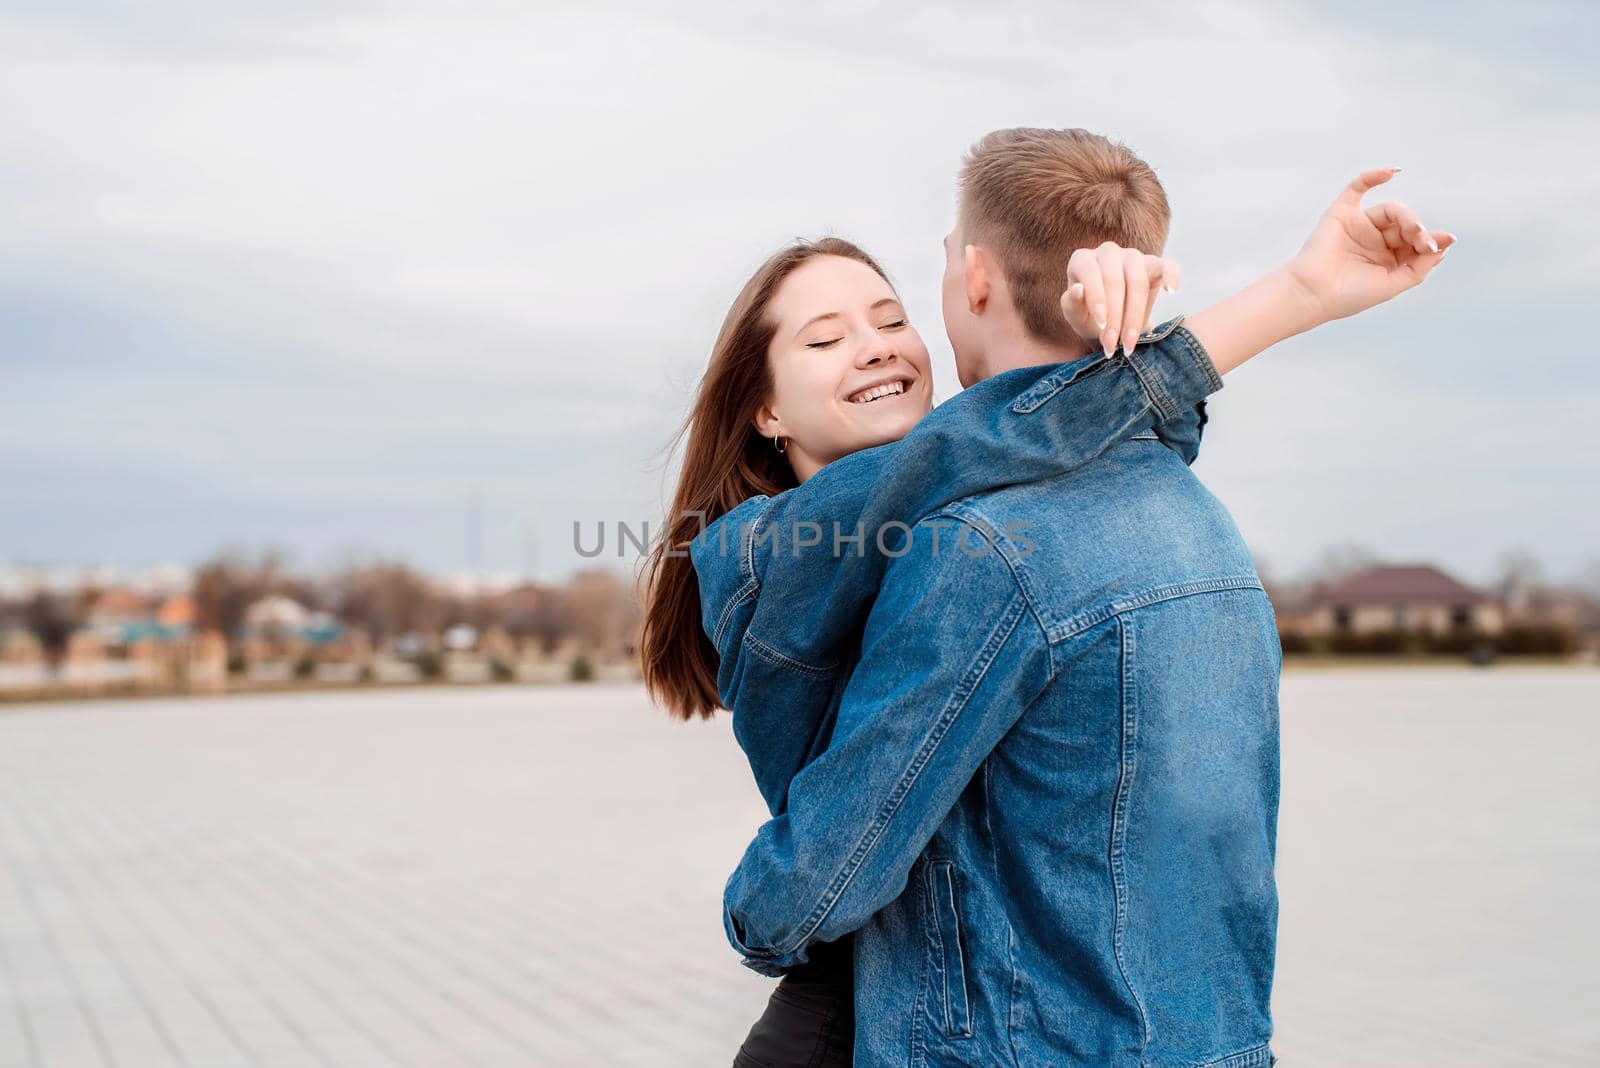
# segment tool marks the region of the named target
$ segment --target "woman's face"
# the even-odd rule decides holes
[[[869,266],[844,256],[822,255],[807,261],[784,279],[767,310],[778,324],[767,353],[773,377],[773,393],[755,418],[756,427],[766,438],[787,437],[786,452],[797,477],[803,482],[820,467],[846,454],[901,438],[932,409],[932,394],[928,352],[890,285]]]

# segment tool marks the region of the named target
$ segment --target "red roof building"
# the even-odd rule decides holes
[[[1326,633],[1370,633],[1376,631],[1405,631],[1438,634],[1460,631],[1499,632],[1505,623],[1501,606],[1490,596],[1462,583],[1436,567],[1425,565],[1379,565],[1356,572],[1322,589],[1313,597],[1314,630]]]

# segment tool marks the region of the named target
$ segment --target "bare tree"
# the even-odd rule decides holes
[[[1369,567],[1376,565],[1379,561],[1378,555],[1367,547],[1355,544],[1340,544],[1324,549],[1313,564],[1307,576],[1307,584],[1313,588],[1328,586]]]
[[[1574,579],[1573,586],[1583,600],[1579,624],[1581,629],[1591,634],[1600,633],[1600,557],[1587,562],[1578,572]]]
[[[546,653],[553,652],[562,639],[575,631],[576,621],[567,590],[528,584],[506,592],[496,600],[496,620],[513,636],[536,640]]]
[[[1502,554],[1497,565],[1496,575],[1491,586],[1491,592],[1508,608],[1516,610],[1525,605],[1545,582],[1545,571],[1538,559],[1525,548],[1517,548]]]
[[[591,648],[616,652],[631,652],[637,645],[640,611],[631,583],[612,571],[599,569],[577,572],[567,586],[577,636]]]
[[[364,629],[375,645],[382,645],[410,631],[429,633],[442,628],[452,617],[455,607],[452,601],[437,591],[426,578],[401,563],[386,563],[353,568],[340,574],[333,579],[331,599],[335,613],[346,623]]]
[[[198,625],[202,629],[215,629],[232,638],[238,631],[251,605],[266,595],[277,593],[303,601],[309,600],[312,592],[308,582],[287,572],[286,556],[281,550],[269,549],[253,560],[236,550],[217,556],[201,565],[195,574],[193,590]]]
[[[23,618],[26,626],[39,642],[51,664],[58,664],[64,654],[69,637],[83,622],[83,603],[81,597],[75,594],[59,593],[40,589],[23,603]]]
[[[1513,582],[1523,584],[1538,584],[1543,582],[1546,574],[1544,566],[1532,552],[1522,547],[1517,547],[1501,554],[1497,563],[1497,580],[1501,582]]]
[[[1600,557],[1589,561],[1579,569],[1574,582],[1574,587],[1590,598],[1600,601]]]

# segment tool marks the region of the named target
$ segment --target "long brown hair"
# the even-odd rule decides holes
[[[642,670],[647,690],[672,716],[685,720],[710,717],[720,703],[716,682],[718,654],[702,630],[698,579],[686,552],[704,522],[709,523],[753,495],[777,493],[798,483],[785,457],[753,425],[758,409],[769,400],[773,381],[767,353],[777,325],[768,313],[771,301],[782,282],[801,265],[818,256],[839,256],[862,262],[888,281],[886,273],[868,254],[851,242],[832,237],[795,243],[775,253],[749,278],[727,313],[690,411],[676,439],[684,442],[683,461],[675,496],[660,537],[655,540],[642,574],[644,611],[641,645]],[[666,555],[669,546],[685,555]]]

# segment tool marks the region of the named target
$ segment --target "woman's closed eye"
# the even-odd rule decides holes
[[[823,350],[831,347],[842,341],[843,337],[827,338],[806,343],[805,348]],[[891,330],[904,328],[909,325],[907,319],[902,317],[879,326],[878,330]]]

